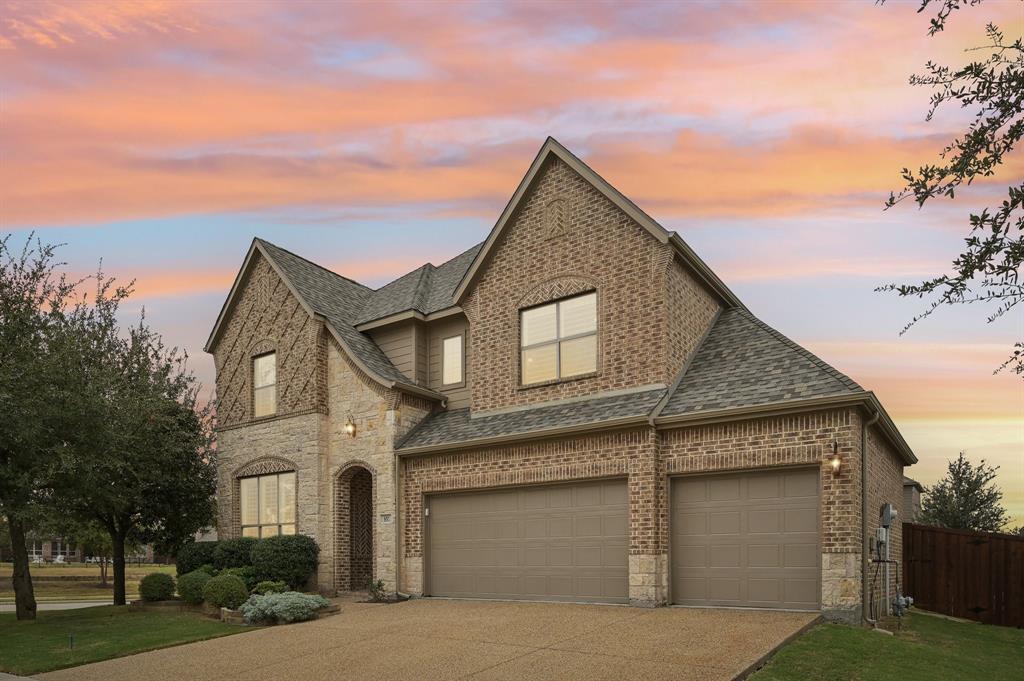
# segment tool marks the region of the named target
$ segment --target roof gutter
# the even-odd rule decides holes
[[[796,400],[783,401],[748,407],[739,407],[666,416],[658,416],[653,419],[654,425],[659,428],[680,427],[777,415],[823,408],[853,406],[862,406],[870,413],[878,414],[880,418],[878,424],[897,451],[906,465],[916,464],[918,460],[872,391],[862,391],[855,393],[850,393]]]

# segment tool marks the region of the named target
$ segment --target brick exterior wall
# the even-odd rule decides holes
[[[216,369],[217,409],[218,426],[222,428],[253,422],[252,362],[255,356],[276,351],[277,411],[275,416],[261,419],[326,411],[326,394],[323,373],[317,370],[323,364],[317,360],[326,346],[326,336],[322,324],[311,318],[265,258],[256,252],[247,278],[236,297],[233,311],[225,321],[221,334],[212,350]]]
[[[681,370],[689,357],[694,351],[721,307],[708,290],[701,286],[677,259],[673,258],[669,265],[666,290],[666,300],[667,322],[664,329],[668,336],[668,369],[673,377]]]
[[[470,340],[471,409],[486,411],[639,386],[670,383],[706,327],[717,306],[684,269],[674,263],[671,246],[659,242],[562,161],[551,158],[539,172],[534,184],[505,230],[463,305],[473,331]],[[598,291],[598,371],[592,376],[543,386],[520,387],[519,309],[587,290]],[[686,295],[684,302],[665,304],[669,293]],[[552,210],[552,202],[562,202],[562,209]]]
[[[661,450],[668,475],[802,465],[817,465],[820,469],[821,491],[821,532],[822,607],[832,618],[848,620],[853,618],[860,601],[860,421],[855,409],[838,409],[800,414],[687,427],[663,431]],[[667,554],[668,529],[667,482],[659,489],[662,529],[661,540]],[[837,441],[842,462],[839,475],[834,474],[829,464],[832,440]]]
[[[875,612],[884,614],[888,603],[895,594],[896,585],[902,568],[902,522],[907,520],[903,506],[903,464],[891,447],[882,437],[877,427],[871,427],[868,438],[868,476],[867,480],[868,502],[868,536],[872,538],[880,524],[880,510],[885,503],[892,503],[899,513],[898,520],[890,529],[889,558],[900,562],[896,565],[891,565],[889,572],[889,600],[885,596],[885,572],[884,565],[869,565],[869,579],[874,586],[874,598]]]

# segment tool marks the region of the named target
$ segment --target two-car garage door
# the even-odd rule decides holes
[[[628,500],[625,480],[564,485],[539,486],[433,496],[429,498],[427,593],[436,596],[595,602],[628,602]]]
[[[628,602],[629,499],[625,480],[618,480],[437,495],[428,498],[426,593],[432,596],[594,602]],[[672,601],[684,605],[759,607],[816,610],[820,603],[819,486],[817,469],[794,469],[675,478],[671,483],[670,545]]]

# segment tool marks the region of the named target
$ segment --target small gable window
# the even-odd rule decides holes
[[[460,384],[463,382],[463,373],[464,367],[463,338],[462,334],[447,338],[442,341],[442,384],[446,386]]]
[[[253,413],[255,418],[276,414],[276,353],[269,353],[253,358]]]
[[[597,370],[597,296],[594,292],[520,311],[521,347],[521,384],[529,385],[593,373]]]

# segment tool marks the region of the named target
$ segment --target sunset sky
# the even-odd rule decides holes
[[[169,342],[186,348],[205,385],[213,382],[212,360],[201,349],[252,238],[260,236],[374,287],[429,261],[438,264],[485,238],[545,137],[552,134],[667,228],[677,231],[760,317],[877,393],[921,461],[906,474],[930,485],[958,452],[1001,466],[998,481],[1017,524],[1024,523],[1024,380],[993,372],[1024,333],[1024,311],[986,325],[986,308],[945,309],[901,337],[899,331],[926,304],[872,291],[876,286],[943,273],[962,245],[969,211],[1000,201],[1008,183],[1024,174],[1024,153],[1010,158],[996,177],[946,200],[882,211],[889,190],[900,188],[899,169],[930,161],[964,124],[965,113],[950,109],[925,122],[929,92],[906,83],[930,59],[955,65],[965,61],[964,48],[984,44],[983,24],[993,20],[1012,38],[1024,32],[1024,4],[994,0],[954,13],[946,32],[931,38],[917,2],[685,3],[471,3],[358,4],[286,2],[0,2],[0,232],[66,244],[59,253],[76,274],[103,269],[138,286],[126,320],[142,309]]]

